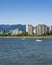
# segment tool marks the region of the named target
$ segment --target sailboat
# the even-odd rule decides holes
[[[26,38],[24,37],[20,40],[24,40]]]

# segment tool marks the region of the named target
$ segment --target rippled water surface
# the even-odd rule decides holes
[[[0,65],[52,65],[52,39],[50,38],[46,39],[48,38],[44,39],[42,40],[44,41],[38,42],[37,42],[35,38],[28,39],[27,37],[27,39],[17,38],[0,38]]]

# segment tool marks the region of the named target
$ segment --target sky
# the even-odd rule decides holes
[[[51,25],[52,23],[52,0],[0,0],[0,24],[24,24],[22,25],[26,24],[30,24],[34,25],[41,24]]]

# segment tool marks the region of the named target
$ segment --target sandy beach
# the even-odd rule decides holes
[[[0,38],[52,38],[52,36],[0,36]]]

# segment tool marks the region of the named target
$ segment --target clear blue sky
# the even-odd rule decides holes
[[[31,25],[44,24],[51,25],[52,23],[52,0],[0,0],[0,24],[33,24]]]

